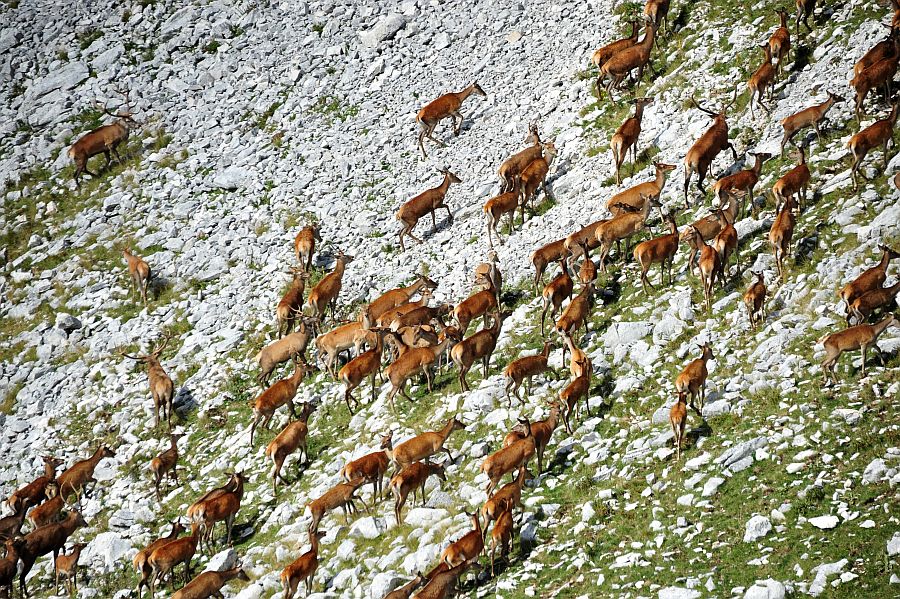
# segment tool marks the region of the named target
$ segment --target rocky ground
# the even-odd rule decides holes
[[[632,109],[626,102],[596,101],[589,52],[625,32],[634,3],[395,2],[172,3],[152,0],[111,5],[6,0],[1,6],[0,175],[5,181],[0,316],[0,453],[0,495],[6,495],[38,473],[47,452],[73,462],[106,440],[117,453],[98,467],[96,492],[82,504],[89,526],[74,535],[88,542],[80,597],[127,597],[137,582],[129,558],[204,491],[223,482],[225,471],[244,470],[250,479],[236,528],[238,541],[202,567],[241,560],[253,580],[228,586],[227,595],[246,599],[279,595],[278,573],[306,544],[305,504],[334,484],[345,461],[373,450],[386,430],[395,429],[395,441],[438,426],[455,413],[469,425],[448,443],[458,458],[441,489],[432,480],[427,507],[411,508],[404,525],[395,526],[389,501],[345,524],[340,514],[327,517],[316,590],[328,596],[375,597],[435,563],[441,550],[470,526],[464,512],[483,503],[485,478],[477,468],[520,414],[539,419],[566,380],[540,381],[523,408],[506,409],[501,369],[512,357],[540,350],[539,303],[531,287],[530,251],[604,215],[606,199],[617,190],[608,154],[608,137]],[[700,285],[679,251],[674,286],[643,294],[633,262],[613,264],[584,341],[598,371],[589,416],[569,435],[560,427],[550,445],[551,467],[526,489],[523,516],[511,562],[468,593],[486,596],[781,597],[787,594],[884,597],[900,594],[897,484],[900,480],[898,330],[881,337],[887,367],[870,358],[868,377],[859,379],[859,355],[842,359],[840,386],[822,386],[818,337],[844,326],[835,291],[878,259],[877,244],[900,245],[900,207],[872,152],[866,172],[879,176],[852,192],[846,143],[857,129],[850,100],[832,109],[821,142],[809,132],[814,201],[798,222],[796,256],[779,282],[766,238],[774,204],[738,223],[742,259],[706,314]],[[263,449],[285,416],[251,448],[249,401],[256,395],[254,354],[274,333],[274,308],[287,282],[295,231],[312,218],[321,223],[324,245],[315,262],[319,277],[339,250],[351,254],[340,303],[348,316],[364,301],[423,272],[440,283],[435,300],[455,302],[470,293],[473,269],[488,250],[481,205],[497,190],[496,166],[521,144],[531,121],[560,149],[551,176],[553,195],[498,251],[514,312],[506,324],[489,378],[470,373],[473,392],[460,393],[455,372],[442,374],[432,395],[419,388],[394,416],[385,404],[386,392],[351,418],[343,404],[343,389],[322,372],[301,388],[299,397],[322,402],[311,420],[311,465],[275,498]],[[778,25],[772,3],[676,2],[641,92],[657,99],[645,112],[639,167],[625,187],[650,178],[653,158],[678,165],[661,199],[682,225],[708,212],[710,203],[691,188],[693,208],[682,210],[683,155],[710,121],[687,100],[718,106],[741,93],[728,121],[740,161],[721,155],[713,172],[749,167],[748,151],[770,151],[756,201],[795,161],[779,155],[780,119],[824,98],[828,89],[852,99],[848,84],[853,62],[884,34],[888,9],[875,1],[850,2],[818,9],[813,32],[799,38],[771,114],[749,114],[744,83],[761,58],[758,47]],[[176,336],[161,358],[176,383],[184,485],[154,500],[146,463],[169,443],[154,426],[144,370],[117,353],[149,350],[164,331]],[[93,102],[116,105],[120,88],[128,87],[143,127],[131,137],[124,161],[75,189],[66,147],[83,132],[108,121]],[[684,457],[676,463],[667,418],[676,374],[705,341],[714,349],[705,422],[691,414]],[[394,214],[401,202],[438,183],[444,166],[463,179],[447,195],[455,219],[401,253]],[[429,145],[427,161],[417,152],[414,114],[427,100],[475,81],[489,94],[465,103],[461,136],[439,127],[446,149]],[[148,309],[133,301],[120,250],[126,244],[147,258],[157,275]],[[761,268],[771,289],[763,327],[751,330],[739,296]],[[51,596],[47,559],[29,584],[41,596]],[[887,112],[883,103],[870,100],[864,125]],[[550,362],[561,367],[559,346]]]

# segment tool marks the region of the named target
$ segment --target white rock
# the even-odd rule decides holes
[[[891,539],[887,543],[887,554],[892,557],[896,555],[900,554],[900,532],[895,532]]]
[[[744,539],[743,537],[744,542],[753,542],[765,536],[771,531],[772,527],[770,520],[766,517],[761,515],[755,515],[746,523]]]
[[[351,537],[363,538],[371,540],[377,538],[387,530],[387,524],[385,518],[379,517],[367,516],[356,520],[351,524],[349,533]]]
[[[373,27],[366,31],[358,33],[360,40],[365,47],[371,48],[375,48],[382,42],[392,38],[399,31],[405,27],[406,21],[402,14],[392,13],[379,20]]]
[[[873,484],[881,481],[888,469],[884,460],[880,458],[876,458],[869,463],[865,469],[862,479],[864,484]]]
[[[784,599],[786,592],[785,586],[781,582],[771,579],[758,581],[744,593],[744,599]]]
[[[809,518],[809,523],[818,528],[823,529],[831,529],[836,527],[839,523],[839,519],[837,516],[829,515],[824,515],[819,517]]]
[[[665,587],[667,588],[660,589],[658,593],[658,599],[696,599],[701,596],[701,592],[697,590],[677,587]]]

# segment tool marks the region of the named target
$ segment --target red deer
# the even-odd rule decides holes
[[[107,168],[111,163],[111,154],[115,154],[117,161],[121,164],[121,157],[118,152],[118,145],[127,142],[131,130],[138,128],[142,124],[134,119],[134,114],[131,110],[127,90],[115,90],[124,95],[124,103],[117,113],[110,112],[105,103],[101,108],[104,113],[117,119],[112,124],[106,125],[93,130],[79,138],[70,148],[66,154],[74,161],[76,166],[74,176],[76,186],[80,187],[81,174],[85,172],[93,177],[98,177],[87,168],[88,159],[101,153],[105,155]]]
[[[735,87],[733,99],[718,112],[714,112],[700,106],[692,96],[691,101],[695,107],[713,118],[713,123],[707,131],[692,145],[685,158],[685,173],[684,194],[685,204],[688,208],[688,187],[692,173],[697,172],[698,176],[698,188],[704,195],[703,182],[713,161],[720,152],[726,148],[730,149],[734,160],[737,160],[737,154],[735,149],[728,139],[728,125],[726,121],[726,115],[729,108],[733,105],[737,95],[737,87]]]
[[[397,212],[396,217],[403,225],[398,234],[401,251],[405,251],[403,240],[404,236],[408,236],[419,243],[423,243],[422,239],[415,237],[412,232],[419,220],[430,213],[432,220],[432,231],[437,229],[435,214],[437,209],[442,208],[447,210],[449,223],[453,224],[453,215],[445,201],[445,197],[450,185],[454,183],[462,183],[461,179],[445,168],[439,171],[444,177],[442,183],[436,187],[423,192],[404,203]]]
[[[711,347],[707,344],[700,346],[701,353],[701,357],[690,362],[681,372],[676,379],[675,384],[676,389],[679,394],[690,394],[690,407],[696,411],[698,415],[702,418],[702,411],[705,404],[706,394],[706,382],[708,375],[707,362],[714,357]],[[695,398],[699,398],[700,404],[699,410],[695,404]]]
[[[643,97],[634,99],[635,111],[634,115],[629,118],[617,129],[612,138],[610,144],[613,157],[613,164],[616,171],[616,180],[617,184],[621,183],[620,171],[630,149],[632,156],[632,176],[634,172],[634,166],[637,160],[637,144],[641,130],[644,108],[653,103],[654,97]]]
[[[147,374],[151,393],[154,403],[155,422],[154,426],[159,428],[161,411],[170,429],[173,412],[174,385],[172,380],[165,371],[160,363],[159,358],[173,336],[167,333],[163,338],[161,344],[157,345],[149,354],[138,356],[133,356],[121,351],[123,357],[144,363],[147,367]]]
[[[884,367],[884,359],[882,353],[877,344],[878,338],[887,327],[894,326],[900,328],[900,322],[894,314],[889,314],[877,324],[862,324],[850,327],[842,331],[823,336],[816,342],[823,344],[826,351],[826,357],[822,363],[823,379],[827,386],[829,375],[833,383],[837,385],[837,380],[834,370],[835,365],[843,352],[859,349],[862,355],[862,376],[866,377],[866,362],[867,352],[869,348],[875,349]]]
[[[294,242],[295,253],[297,260],[304,272],[309,272],[312,266],[312,262],[316,244],[317,241],[322,242],[319,223],[313,223],[303,228],[296,236]]]
[[[145,306],[147,305],[147,295],[148,287],[152,274],[151,269],[147,262],[140,257],[132,253],[128,246],[123,249],[123,256],[126,261],[130,279],[132,282],[132,296],[139,293],[142,300]]]
[[[474,94],[486,97],[487,95],[476,81],[460,92],[452,92],[442,95],[425,106],[417,113],[416,122],[422,127],[417,140],[424,157],[427,158],[423,142],[426,137],[441,146],[445,146],[444,142],[433,138],[433,132],[440,121],[446,118],[452,118],[454,122],[454,135],[459,136],[463,120],[463,116],[459,110],[464,101]]]

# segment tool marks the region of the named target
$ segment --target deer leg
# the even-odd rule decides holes
[[[457,136],[461,133],[461,126],[463,122],[463,115],[458,111],[450,112],[454,119],[454,135]]]

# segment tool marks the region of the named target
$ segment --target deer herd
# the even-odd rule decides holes
[[[558,151],[553,140],[541,140],[537,124],[530,124],[525,147],[499,165],[500,192],[484,204],[489,248],[488,260],[476,268],[472,294],[455,304],[431,302],[439,283],[421,274],[412,284],[387,291],[362,307],[354,317],[340,322],[338,301],[346,268],[355,258],[338,250],[333,269],[317,279],[313,264],[322,235],[319,223],[311,222],[294,237],[295,265],[289,267],[290,280],[275,310],[275,339],[255,355],[261,392],[250,403],[252,417],[247,436],[251,448],[284,406],[288,421],[264,448],[272,464],[272,492],[277,495],[279,483],[292,484],[283,471],[288,456],[311,462],[307,441],[316,433],[309,420],[318,404],[295,401],[302,382],[319,367],[343,387],[348,412],[379,401],[377,378],[391,385],[384,401],[396,417],[395,396],[419,403],[406,389],[414,378],[422,377],[429,392],[450,382],[452,366],[461,392],[468,392],[473,370],[487,380],[508,312],[494,240],[505,243],[498,227],[507,216],[508,235],[514,235],[517,209],[524,226],[526,209],[534,215],[538,192],[552,200],[547,178]],[[755,217],[758,207],[755,191],[770,154],[756,151],[752,167],[718,178],[711,190],[719,205],[704,217],[679,225],[675,206],[664,211],[661,197],[673,165],[657,159],[654,178],[618,192],[605,203],[609,217],[580,225],[571,234],[537,248],[531,256],[534,289],[541,299],[541,352],[513,358],[502,370],[508,408],[531,395],[534,377],[560,378],[551,351],[558,345],[568,380],[544,407],[544,420],[519,419],[497,450],[486,455],[478,469],[486,481],[484,505],[468,514],[472,529],[446,547],[432,569],[389,593],[387,597],[446,597],[490,547],[490,573],[494,576],[496,551],[508,560],[526,482],[545,473],[545,452],[561,420],[570,435],[589,408],[594,366],[584,347],[602,272],[633,254],[644,295],[674,284],[673,260],[681,244],[689,246],[688,272],[699,276],[707,312],[712,310],[715,288],[742,277],[736,221],[744,215],[746,201]],[[322,519],[339,507],[347,520],[362,506],[368,512],[390,493],[398,526],[410,495],[425,505],[428,481],[448,481],[448,469],[463,460],[447,443],[473,427],[452,416],[441,427],[398,442],[392,429],[381,435],[378,449],[349,460],[334,476],[338,483],[307,504],[309,548],[280,572],[285,599],[292,599],[303,581],[307,593],[312,592],[319,561]],[[97,482],[93,473],[102,459],[116,456],[114,450],[101,442],[93,455],[58,473],[64,460],[43,456],[44,473],[5,500],[11,514],[0,520],[0,541],[6,544],[0,564],[0,589],[10,593],[17,575],[21,595],[27,594],[26,578],[38,558],[52,553],[57,590],[61,577],[70,593],[78,586],[78,560],[86,544],[78,541],[64,554],[69,537],[86,524],[79,511],[81,500]],[[172,596],[183,599],[217,596],[229,580],[249,580],[241,565],[193,577],[192,564],[198,551],[214,549],[216,524],[223,523],[226,545],[247,532],[234,530],[248,474],[232,471],[224,484],[200,496],[186,509],[187,525],[177,518],[168,534],[153,540],[134,556],[138,598],[145,586],[152,597],[166,580],[175,589],[180,568],[184,586]],[[861,350],[863,376],[870,348],[885,362],[877,343],[882,332],[900,323],[890,309],[900,289],[900,282],[885,287],[890,263],[900,252],[881,244],[882,259],[840,290],[848,328],[821,337],[826,356],[821,365],[824,381],[839,384],[835,367],[842,352]],[[781,154],[789,142],[799,153],[799,162],[774,183],[775,217],[768,236],[779,280],[786,280],[797,219],[809,205],[807,191],[812,177],[805,144],[793,141],[804,128],[812,127],[819,140],[828,110],[845,99],[828,90],[826,99],[782,120]],[[852,183],[855,190],[867,152],[881,147],[885,169],[900,101],[890,99],[891,82],[900,61],[900,6],[886,35],[854,65],[855,113],[861,120],[869,92],[880,88],[891,107],[888,115],[856,133],[849,141]],[[639,86],[664,23],[668,31],[669,0],[647,0],[642,20],[631,20],[631,34],[594,51],[590,62],[598,69],[597,96],[619,92],[634,70],[638,72],[628,85]],[[173,430],[175,385],[161,361],[172,337],[166,333],[147,355],[120,355],[145,364],[157,429],[168,429],[167,448],[149,462],[153,496],[161,504],[178,484],[181,433]],[[727,148],[736,162],[738,154],[729,137],[728,117],[738,98],[736,85],[730,100],[714,111],[691,97],[691,105],[712,119],[711,125],[691,146],[684,159],[683,202],[690,209],[689,183],[696,172],[699,193],[717,156]],[[764,60],[748,80],[750,117],[756,119],[755,106],[770,114],[777,99],[772,91],[780,78],[789,87],[785,65],[792,49],[787,10],[776,9],[779,25],[763,47]],[[713,348],[706,342],[673,382],[677,397],[670,411],[676,458],[680,461],[689,407],[702,419]],[[125,93],[125,105],[119,112],[103,111],[118,120],[84,135],[71,148],[77,186],[92,156],[104,153],[108,166],[137,123]],[[450,226],[454,215],[446,200],[450,187],[463,181],[446,167],[440,184],[405,202],[397,212],[399,248],[405,252],[404,237],[423,243],[413,232],[419,220],[445,208]],[[460,110],[471,95],[487,96],[477,82],[459,92],[444,94],[417,112],[418,145],[425,158],[425,138],[444,146],[433,134],[441,120],[451,118],[458,137],[464,120]],[[644,113],[656,100],[637,96],[633,113],[613,134],[610,143],[616,185],[630,155],[632,177],[641,155],[639,141]],[[757,271],[743,297],[751,331],[766,325],[767,273]],[[151,267],[126,247],[123,251],[134,292],[147,305]],[[797,0],[796,37],[814,11],[815,1]],[[636,243],[638,235],[651,228],[655,209],[668,231]],[[269,378],[287,363],[294,371],[270,385]],[[649,278],[652,265],[661,267],[656,287]],[[545,271],[553,264],[559,271],[545,284]],[[368,503],[361,497],[364,485],[372,485]],[[599,253],[599,270],[589,253]]]

